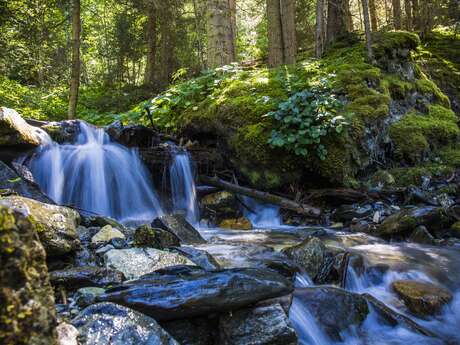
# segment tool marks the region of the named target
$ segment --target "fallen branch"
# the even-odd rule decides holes
[[[240,186],[220,179],[217,177],[200,176],[200,181],[205,184],[221,188],[230,192],[247,196],[261,201],[267,203],[279,206],[280,208],[293,211],[299,214],[314,217],[318,217],[322,214],[320,209],[309,205],[298,203],[292,200],[268,193],[245,187]]]

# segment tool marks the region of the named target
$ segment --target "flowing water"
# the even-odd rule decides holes
[[[196,190],[191,160],[189,153],[185,150],[175,147],[172,153],[173,157],[170,167],[170,179],[173,209],[174,212],[184,212],[187,220],[194,225],[198,224],[200,219]]]
[[[34,155],[22,161],[30,169],[36,181],[47,195],[57,203],[63,205],[71,205],[85,212],[109,216],[125,223],[141,223],[150,222],[156,217],[162,214],[161,206],[150,179],[149,173],[140,159],[136,149],[129,149],[111,140],[104,130],[80,122],[80,131],[74,143],[61,145],[52,141],[46,133],[42,134],[43,144]]]

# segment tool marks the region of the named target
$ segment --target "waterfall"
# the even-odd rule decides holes
[[[241,198],[247,207],[243,207],[243,212],[246,218],[250,220],[251,224],[256,228],[282,228],[283,225],[280,213],[280,208],[275,205],[266,204],[258,202],[254,199],[245,196]]]
[[[174,155],[170,167],[170,179],[173,209],[174,212],[180,212],[185,213],[187,220],[192,224],[197,224],[200,220],[198,203],[197,202],[197,196],[190,156],[188,152],[174,147],[172,154]]]
[[[130,149],[112,141],[103,129],[94,127],[84,122],[79,122],[80,131],[74,143],[60,145],[52,141],[46,133],[42,134],[43,145],[30,157],[22,160],[28,166],[37,182],[45,193],[58,204],[75,206],[85,212],[112,217],[124,223],[148,223],[163,213],[148,172],[140,158],[136,149]]]

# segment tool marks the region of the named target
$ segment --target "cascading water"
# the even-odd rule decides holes
[[[243,212],[245,217],[249,219],[254,228],[279,228],[283,227],[282,220],[280,214],[280,209],[278,206],[266,204],[261,203],[251,198],[247,197],[242,197],[243,201],[246,207],[243,207]]]
[[[186,218],[191,224],[198,224],[200,218],[196,190],[190,156],[187,151],[174,147],[173,153],[173,158],[170,167],[170,180],[173,206],[174,212],[185,212]]]
[[[52,141],[48,135],[43,132],[42,139],[43,144],[31,157],[23,159],[23,163],[29,167],[36,181],[47,195],[57,203],[63,205],[71,205],[89,213],[109,216],[125,223],[148,223],[163,213],[152,184],[147,170],[141,161],[136,149],[130,149],[111,141],[103,129],[94,127],[84,122],[79,122],[80,132],[74,143],[60,145]]]

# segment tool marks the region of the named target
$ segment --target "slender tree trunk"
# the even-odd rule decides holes
[[[365,31],[366,39],[366,43],[367,51],[369,62],[373,62],[374,58],[372,48],[372,42],[371,29],[370,20],[369,7],[368,0],[362,0],[363,15]]]
[[[328,8],[327,31],[327,42],[328,44],[332,42],[340,36],[347,32],[347,23],[346,4],[350,0],[328,0]]]
[[[412,7],[411,1],[409,0],[405,0],[405,4],[406,24],[406,30],[408,31],[412,31],[413,27]]]
[[[295,20],[295,0],[285,0],[280,2],[281,21],[283,36],[283,42],[284,64],[291,64],[295,63],[296,54],[297,50],[296,29]]]
[[[318,59],[322,56],[324,50],[323,43],[324,35],[323,31],[324,11],[324,0],[317,0],[316,5],[316,20],[315,41],[315,54]]]
[[[156,10],[153,4],[149,3],[147,6],[147,23],[146,27],[147,47],[147,55],[145,72],[144,79],[144,84],[150,86],[154,85],[155,81],[156,54],[157,44],[156,38],[157,36],[157,25]]]
[[[419,2],[418,0],[411,0],[412,4],[412,15],[414,19],[413,21],[413,25],[414,29],[419,30],[421,29],[420,13]]]
[[[393,17],[394,27],[396,30],[400,30],[402,27],[401,4],[401,0],[392,0],[393,10]]]
[[[72,66],[70,86],[69,106],[68,113],[68,118],[72,119],[76,117],[76,111],[78,99],[80,80],[80,34],[81,30],[80,13],[80,0],[73,0],[72,3]]]
[[[375,0],[369,0],[369,8],[371,24],[371,28],[373,32],[379,31],[378,30],[378,24],[376,7]],[[405,0],[407,1],[409,0]]]
[[[229,64],[232,62],[236,61],[235,48],[235,36],[236,26],[234,18],[235,8],[236,5],[234,0],[207,0],[207,37],[208,41],[207,48],[207,61],[208,67],[213,68]]]
[[[345,21],[346,19],[346,27],[348,32],[354,31],[353,30],[353,19],[350,7],[350,0],[343,2],[345,17],[346,15]]]

